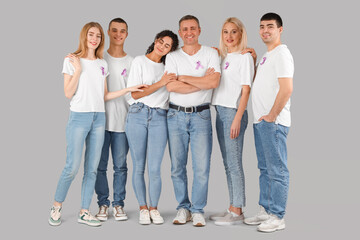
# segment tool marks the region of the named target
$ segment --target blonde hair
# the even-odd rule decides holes
[[[99,45],[96,49],[95,51],[95,55],[96,57],[101,59],[103,58],[104,42],[104,32],[100,24],[96,22],[90,22],[86,24],[85,24],[80,33],[79,44],[78,49],[73,53],[79,57],[86,57],[88,53],[87,39],[87,35],[90,28],[94,27],[98,28],[101,34],[101,41]]]
[[[228,50],[227,52],[227,48],[223,40],[223,32],[224,28],[227,23],[232,23],[236,25],[241,34],[240,41],[238,46],[236,52],[240,52],[246,48],[247,48],[247,35],[246,30],[244,25],[238,18],[234,17],[229,17],[231,18],[226,19],[222,27],[220,38],[219,48],[221,57],[224,58],[226,57]]]

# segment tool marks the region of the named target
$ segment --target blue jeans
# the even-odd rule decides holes
[[[241,208],[245,207],[245,180],[242,162],[242,157],[244,137],[245,131],[247,127],[248,121],[248,115],[247,110],[245,110],[241,120],[241,124],[239,136],[237,138],[233,139],[230,138],[230,132],[232,123],[237,112],[237,109],[220,106],[215,106],[217,113],[216,121],[216,125],[217,135],[221,151],[226,174],[227,180],[230,199],[230,205],[234,207]]]
[[[287,152],[286,141],[289,129],[290,128],[271,122],[267,122],[263,120],[260,123],[254,124],[254,133],[256,150],[258,161],[258,167],[260,171],[259,183],[260,185],[260,192],[259,205],[263,206],[268,213],[274,214],[280,218],[280,219],[284,217],[288,193],[289,183],[289,172],[287,166]]]
[[[210,159],[212,148],[212,130],[210,109],[204,110],[200,112],[187,113],[173,109],[169,109],[167,116],[169,143],[169,147],[172,167],[171,168],[171,175],[174,187],[175,196],[179,204],[177,209],[184,208],[189,210],[194,213],[198,212],[203,213],[203,208],[207,205],[208,185],[210,166]],[[191,147],[193,175],[192,194],[192,201],[190,202],[188,194],[188,182],[186,164],[187,166],[189,142]]]
[[[95,187],[95,191],[97,195],[98,201],[99,206],[105,205],[110,206],[109,195],[109,190],[107,176],[107,170],[109,155],[109,149],[111,146],[111,153],[113,161],[113,168],[114,172],[113,179],[113,199],[112,206],[120,206],[124,207],[124,201],[126,194],[126,189],[125,189],[127,178],[127,169],[126,157],[129,149],[127,140],[125,132],[117,132],[105,131],[105,138],[104,143],[102,148],[102,152],[98,169],[97,177]]]
[[[128,139],[133,165],[133,173],[132,180],[134,191],[140,206],[144,206],[147,205],[146,196],[146,187],[144,178],[144,174],[146,162],[146,158],[148,162],[149,192],[150,207],[157,207],[159,201],[161,190],[161,165],[167,141],[166,110],[158,108],[151,108],[141,103],[137,103],[130,106],[127,117],[126,124],[126,135]]]
[[[84,172],[81,191],[81,209],[89,209],[91,202],[94,190],[98,166],[101,154],[101,151],[104,139],[105,123],[105,112],[72,112],[71,110],[66,130],[67,152],[66,164],[63,170],[58,183],[55,195],[55,201],[62,203],[65,199],[69,188],[79,169],[81,161],[83,148],[85,143],[86,147],[85,151]]]

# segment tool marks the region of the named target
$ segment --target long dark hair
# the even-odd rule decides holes
[[[154,42],[147,48],[146,54],[147,54],[151,53],[154,49],[155,41],[159,39],[161,39],[167,36],[168,38],[169,36],[172,40],[172,44],[171,48],[169,52],[175,51],[178,48],[179,42],[178,38],[176,34],[169,30],[164,30],[160,32],[155,36]],[[166,55],[165,55],[161,58],[161,61],[164,65],[165,63]]]

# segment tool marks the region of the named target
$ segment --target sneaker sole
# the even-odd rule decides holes
[[[151,223],[151,221],[139,221],[139,224],[144,225],[150,225]]]
[[[51,226],[59,226],[61,223],[61,221],[57,222],[54,222],[49,219],[48,221]]]
[[[94,216],[101,221],[107,221],[108,219],[108,217],[104,217]]]
[[[203,227],[207,224],[198,223],[197,224],[193,224],[194,227]]]
[[[101,226],[101,223],[90,223],[86,221],[79,219],[78,218],[78,223],[85,224],[89,226],[96,227]]]
[[[164,221],[156,221],[152,220],[153,224],[159,225],[164,223]]]
[[[127,216],[119,217],[115,217],[114,215],[115,220],[118,221],[123,221],[128,220],[128,217]]]
[[[243,222],[248,225],[259,225],[263,222],[267,220],[265,220],[256,222],[247,222],[244,220]]]
[[[173,220],[173,224],[178,225],[182,225],[186,224],[186,223],[191,221],[191,219],[187,219],[185,222],[181,222],[178,220]]]
[[[238,225],[242,223],[242,221],[236,221],[232,222],[214,222],[215,225],[221,226],[225,226]]]
[[[284,230],[285,228],[285,224],[283,224],[278,227],[274,229],[261,229],[257,228],[258,231],[263,232],[269,233],[274,232],[278,230]]]

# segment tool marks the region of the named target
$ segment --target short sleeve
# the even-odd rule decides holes
[[[251,86],[252,81],[254,76],[254,62],[252,57],[250,53],[246,53],[242,59],[241,65],[240,68],[240,81],[241,85],[247,85]]]
[[[214,49],[210,48],[210,58],[208,68],[214,68],[215,72],[217,72],[221,73],[220,66],[220,58],[217,51]]]
[[[70,58],[68,57],[67,56],[64,60],[63,64],[63,68],[62,72],[63,74],[65,73],[72,76],[74,74],[75,70],[74,66],[70,63]]]
[[[286,51],[283,51],[279,52],[275,66],[275,67],[277,78],[293,78],[294,70],[294,65],[293,58],[289,50],[287,48]]]
[[[167,71],[169,73],[176,73],[174,74],[178,75],[176,64],[176,63],[171,53],[166,56],[165,65],[165,71]]]
[[[139,58],[135,58],[132,62],[131,65],[130,72],[129,76],[127,80],[127,87],[130,87],[138,85],[143,83],[142,76],[142,69],[141,62]]]

